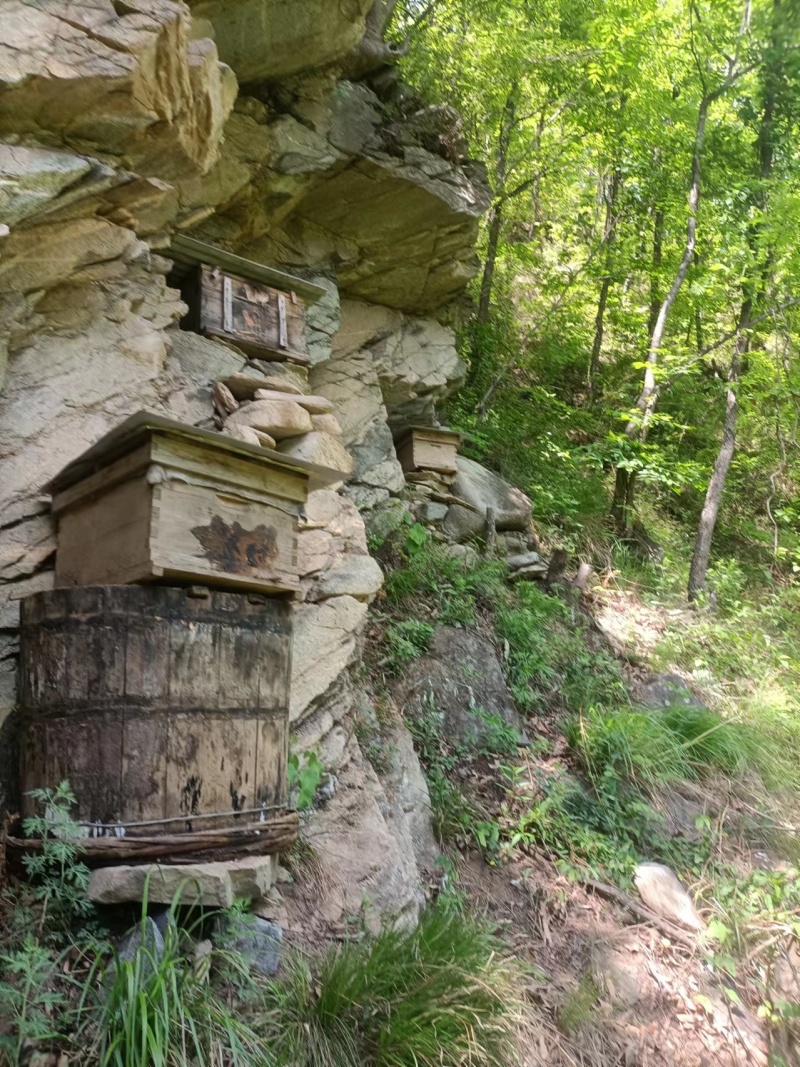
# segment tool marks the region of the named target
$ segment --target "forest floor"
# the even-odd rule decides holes
[[[797,869],[795,662],[787,653],[793,625],[782,619],[770,630],[765,606],[744,599],[734,613],[699,613],[662,589],[655,597],[617,571],[601,576],[581,602],[532,587],[506,594],[489,571],[461,585],[457,575],[444,574],[435,544],[408,552],[389,580],[383,648],[414,655],[402,642],[457,616],[495,643],[514,697],[520,702],[531,744],[514,752],[458,752],[433,724],[408,721],[427,775],[445,860],[439,890],[488,918],[527,967],[528,1024],[521,1042],[525,1067],[548,1064],[641,1067],[733,1067],[744,1064],[784,1067],[800,1064],[800,880]],[[632,874],[641,861],[663,862],[676,872],[694,900],[708,932],[699,934],[644,920]],[[642,684],[659,673],[682,677],[698,699],[697,723],[676,715],[677,729],[696,731],[675,745],[651,730],[661,717],[637,703]],[[426,587],[424,575],[438,569],[439,585]]]

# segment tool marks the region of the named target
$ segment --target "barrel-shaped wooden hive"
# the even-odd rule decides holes
[[[155,586],[96,586],[58,589],[31,596],[22,602],[20,675],[22,717],[21,776],[23,789],[52,788],[67,778],[78,800],[77,819],[87,824],[123,824],[127,835],[202,831],[221,827],[252,826],[287,800],[288,706],[291,658],[291,604],[258,594]]]

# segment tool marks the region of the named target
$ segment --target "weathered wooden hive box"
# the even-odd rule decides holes
[[[456,473],[456,455],[462,438],[458,432],[443,428],[421,427],[411,427],[396,442],[396,454],[404,472],[409,473],[421,470],[427,470],[445,473]]]
[[[123,823],[128,837],[259,825],[274,808],[285,805],[292,630],[290,602],[257,594],[156,586],[108,586],[59,589],[36,594],[22,601],[20,650],[21,772],[24,793],[68,779],[78,801],[76,820],[108,830],[110,824]],[[269,850],[265,834],[255,844]],[[32,801],[26,797],[26,812],[31,815]]]
[[[173,242],[174,267],[170,277],[170,283],[178,287],[189,310],[181,323],[182,329],[230,341],[253,358],[307,364],[306,315],[307,304],[320,299],[325,292],[323,288],[270,267],[186,237],[177,237]]]
[[[58,526],[55,586],[138,583],[142,582],[197,583],[255,590],[271,594],[292,594],[297,588],[297,520],[310,487],[339,479],[341,474],[209,431],[199,430],[143,411],[127,420],[61,472],[50,485]]]

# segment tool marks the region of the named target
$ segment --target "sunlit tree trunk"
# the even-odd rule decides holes
[[[783,55],[779,40],[783,14],[781,0],[773,0],[771,45],[763,75],[764,97],[756,144],[758,184],[754,200],[758,221],[750,228],[749,243],[754,272],[744,285],[744,296],[736,332],[728,380],[722,438],[699,521],[690,568],[688,595],[689,601],[696,601],[705,587],[713,537],[728,475],[735,451],[739,407],[737,388],[743,358],[749,347],[749,332],[753,318],[754,307],[767,287],[772,256],[768,250],[762,265],[758,266],[763,217],[768,195],[767,185],[772,174],[775,154],[775,125],[777,96],[783,76]]]
[[[588,393],[588,401],[592,405],[599,394],[600,361],[602,352],[605,326],[605,316],[612,279],[613,245],[615,232],[617,201],[621,183],[621,176],[619,170],[615,168],[604,194],[605,206],[605,214],[603,234],[604,252],[604,272],[599,293],[593,341],[590,356],[587,379]]]

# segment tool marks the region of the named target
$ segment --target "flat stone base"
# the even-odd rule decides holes
[[[145,895],[150,903],[170,904],[178,894],[181,905],[201,904],[205,906],[229,908],[238,897],[258,900],[266,896],[275,881],[277,869],[277,856],[255,856],[227,862],[216,862],[181,865],[161,865],[121,866],[101,868],[92,871],[88,891],[89,899],[98,904],[111,904],[142,901]]]

